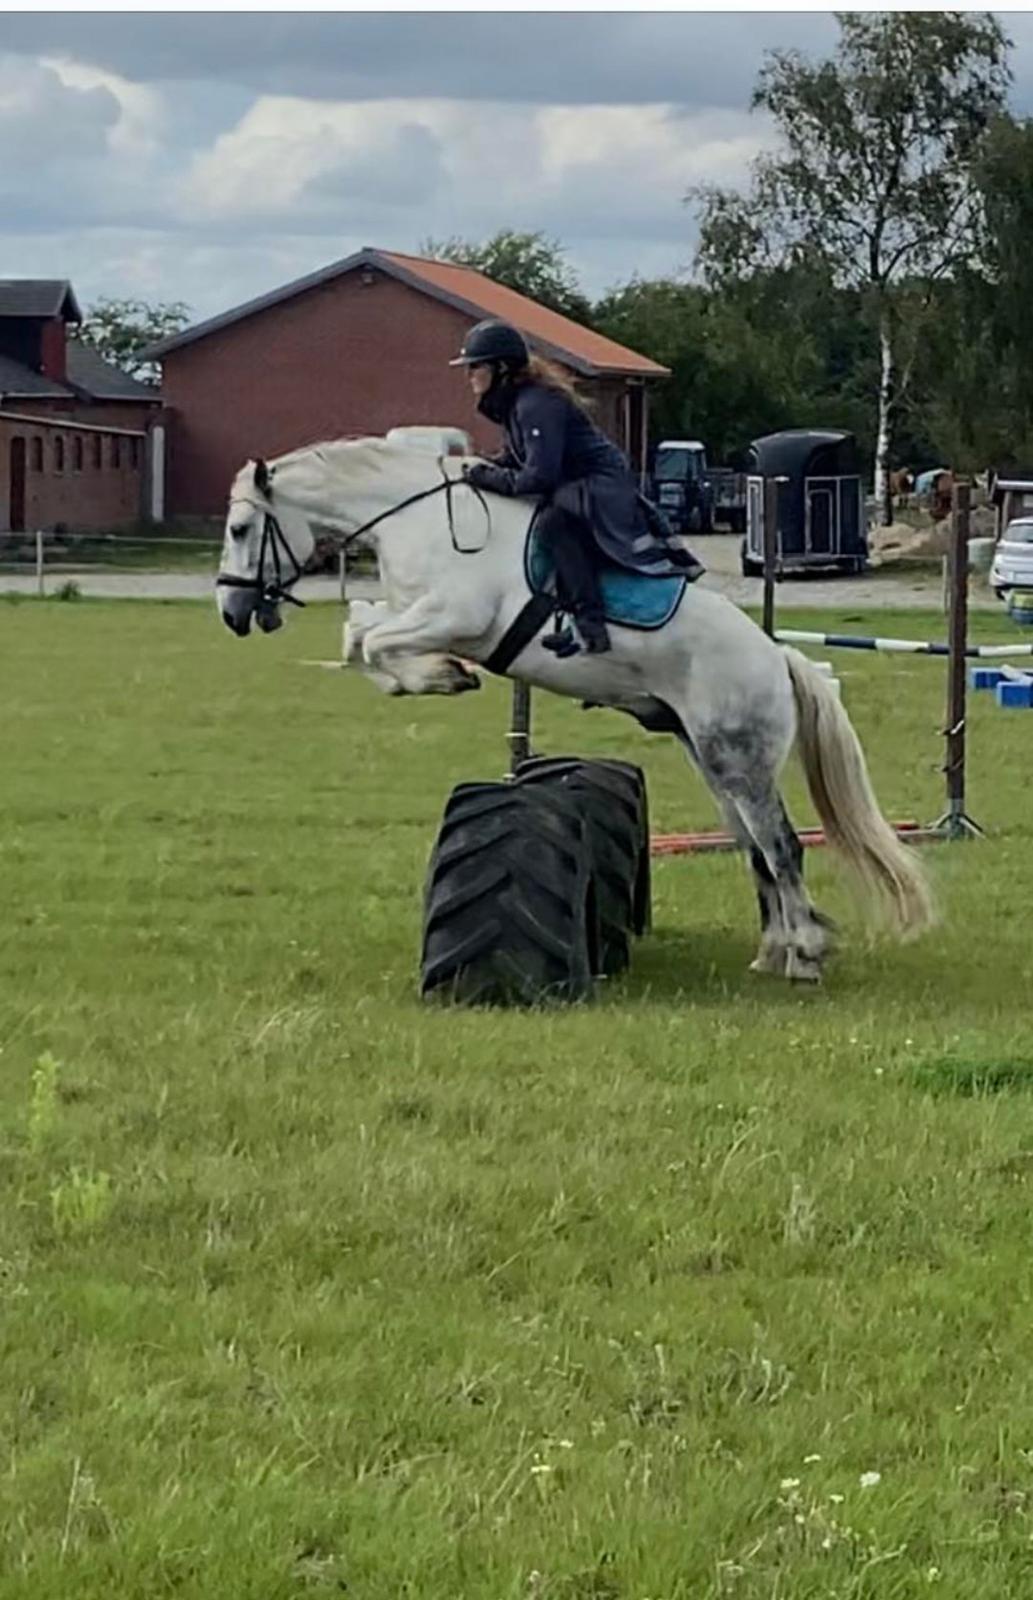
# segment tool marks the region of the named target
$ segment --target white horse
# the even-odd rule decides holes
[[[612,652],[558,659],[531,636],[505,670],[509,676],[573,698],[624,710],[648,727],[674,732],[702,773],[752,864],[760,906],[762,941],[752,969],[806,981],[818,981],[831,943],[831,924],[813,906],[803,884],[802,851],[776,783],[795,740],[814,804],[830,843],[854,870],[860,901],[867,912],[883,912],[892,931],[904,937],[932,921],[931,901],[921,864],[900,841],[879,810],[856,733],[836,696],[805,656],[775,644],[737,606],[702,585],[692,584],[670,623],[652,632],[611,625]],[[310,519],[367,538],[375,545],[385,598],[383,605],[354,608],[346,653],[392,694],[455,693],[478,685],[463,662],[498,664],[500,643],[513,648],[512,626],[530,600],[522,555],[534,504],[479,493],[463,482],[461,458],[438,458],[379,438],[307,447],[272,462],[249,462],[232,485],[217,596],[222,618],[237,636],[249,633],[253,617],[266,631],[280,624],[279,607],[314,548]]]

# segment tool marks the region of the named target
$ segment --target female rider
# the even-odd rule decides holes
[[[520,330],[505,322],[490,318],[471,329],[453,366],[467,366],[478,411],[505,430],[505,450],[491,462],[476,463],[466,475],[475,487],[504,495],[536,497],[541,501],[535,528],[554,562],[561,609],[570,611],[585,651],[598,654],[611,648],[599,586],[597,567],[601,559],[646,576],[697,578],[704,569],[688,552],[667,541],[668,531],[661,515],[641,496],[623,454],[592,422],[566,374],[531,353]],[[581,647],[568,628],[558,625],[541,643],[560,657],[574,655]]]

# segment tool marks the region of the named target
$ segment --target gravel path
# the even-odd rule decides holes
[[[885,571],[860,577],[804,577],[787,580],[778,586],[779,605],[825,609],[873,608],[878,609],[919,608],[939,611],[942,606],[942,585],[938,571],[900,574]],[[86,569],[49,574],[45,582],[50,593],[68,579],[74,579],[86,596],[107,598],[208,599],[213,595],[210,574],[168,573],[119,573]],[[702,582],[741,604],[760,605],[762,586],[760,579],[742,577],[739,567],[739,538],[715,534],[690,540],[692,548],[708,569]],[[301,599],[334,600],[339,594],[336,576],[303,579],[296,590]],[[0,593],[36,593],[36,578],[33,574],[0,574]],[[376,599],[380,593],[376,579],[349,579],[349,594],[356,599]],[[970,600],[971,608],[995,610],[998,603],[980,586],[973,585]]]

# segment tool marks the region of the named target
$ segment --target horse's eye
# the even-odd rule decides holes
[[[246,522],[242,524],[231,525],[230,532],[232,537],[236,539],[242,539],[249,533],[250,524]]]

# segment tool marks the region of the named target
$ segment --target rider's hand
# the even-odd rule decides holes
[[[464,478],[473,487],[479,490],[485,490],[500,492],[504,481],[504,475],[501,469],[486,462],[478,462],[464,469]]]

